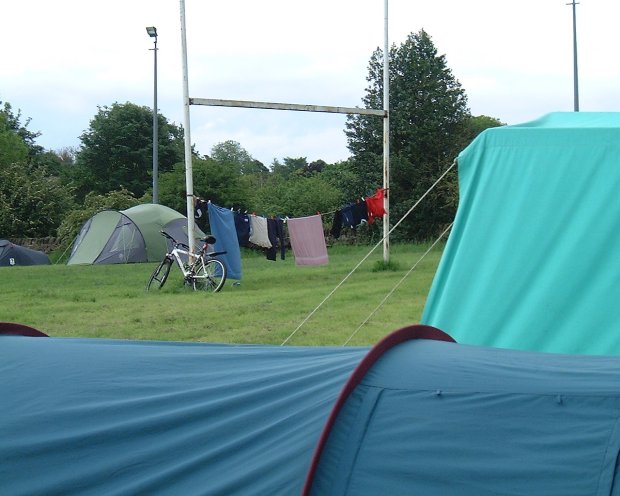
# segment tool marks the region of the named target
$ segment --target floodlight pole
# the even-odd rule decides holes
[[[575,2],[575,0],[572,0],[572,2],[566,5],[572,5],[573,29],[573,51],[574,73],[574,111],[579,113],[579,102],[578,79],[578,74],[577,51],[577,42],[576,19],[576,5],[580,2]]]
[[[389,132],[390,128],[389,117],[389,53],[388,30],[388,0],[384,0],[384,51],[383,84],[383,108],[385,113],[383,119],[383,174],[384,204],[385,214],[383,220],[383,261],[388,264],[390,258],[389,249],[389,233],[390,229],[389,212],[389,180],[390,182],[389,157],[390,150],[389,141]]]
[[[157,87],[157,31],[155,27],[147,27],[146,30],[150,37],[154,38],[154,94],[153,117],[153,149],[152,156],[153,154],[152,189],[152,203],[157,204],[158,202],[158,132]]]

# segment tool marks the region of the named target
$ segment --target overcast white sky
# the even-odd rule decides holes
[[[29,129],[43,133],[37,142],[49,150],[79,145],[79,138],[100,106],[129,102],[153,107],[153,45],[144,28],[153,24],[158,30],[158,106],[161,114],[179,124],[183,123],[180,4],[177,0],[109,0],[97,3],[80,0],[3,1],[0,22],[0,98],[32,119]],[[325,105],[360,106],[366,85],[367,65],[373,49],[383,46],[384,0],[218,0],[186,0],[189,80],[190,96]],[[551,111],[573,111],[572,9],[565,0],[389,0],[389,43],[401,44],[409,33],[425,29],[468,95],[471,113],[495,117],[509,124],[529,121]],[[268,165],[276,158],[303,156],[332,162],[348,157],[344,132],[345,115],[194,106],[191,110],[191,135],[199,153],[208,154],[214,144],[229,139],[237,141],[252,155]],[[582,111],[620,111],[620,70],[617,33],[620,5],[617,0],[581,0],[577,8],[580,107]]]

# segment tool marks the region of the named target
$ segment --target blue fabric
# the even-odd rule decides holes
[[[318,437],[343,384],[367,350],[362,348],[340,348],[212,345],[213,344],[0,336],[0,493],[8,495],[66,495],[73,494],[106,495],[150,494],[157,495],[292,495],[300,493]]]
[[[608,357],[550,354],[479,347],[436,341],[416,340],[403,343],[389,350],[370,369],[349,397],[337,418],[319,462],[311,494],[323,496],[419,495],[430,496],[572,496],[620,494],[620,488],[614,481],[617,472],[616,461],[620,448],[620,357]]]
[[[249,217],[247,213],[235,212],[234,217],[235,226],[237,234],[238,242],[240,246],[248,246],[251,232],[250,226],[250,222]]]
[[[227,253],[218,257],[223,261],[227,268],[228,278],[240,280],[242,277],[242,268],[239,241],[235,224],[234,214],[231,210],[220,207],[210,203],[208,209],[209,222],[212,234],[216,237],[215,251],[226,251]]]
[[[537,351],[584,354],[620,354],[620,248],[620,113],[552,113],[532,123],[487,129],[458,156],[460,198],[456,218],[425,306],[421,322],[440,328],[462,343]]]

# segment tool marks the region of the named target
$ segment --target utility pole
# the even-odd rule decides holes
[[[579,3],[572,0],[572,2],[565,5],[572,5],[573,29],[573,51],[574,73],[574,111],[577,112],[579,111],[579,102],[578,79],[578,73],[577,50],[577,42],[576,19],[576,5]]]

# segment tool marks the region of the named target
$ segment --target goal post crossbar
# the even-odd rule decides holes
[[[381,117],[385,117],[387,113],[385,110],[369,109],[353,107],[326,106],[314,105],[250,101],[223,99],[191,98],[189,100],[190,105],[198,105],[228,107],[257,108],[262,109],[285,110],[314,112],[335,113],[355,115],[372,115]]]

